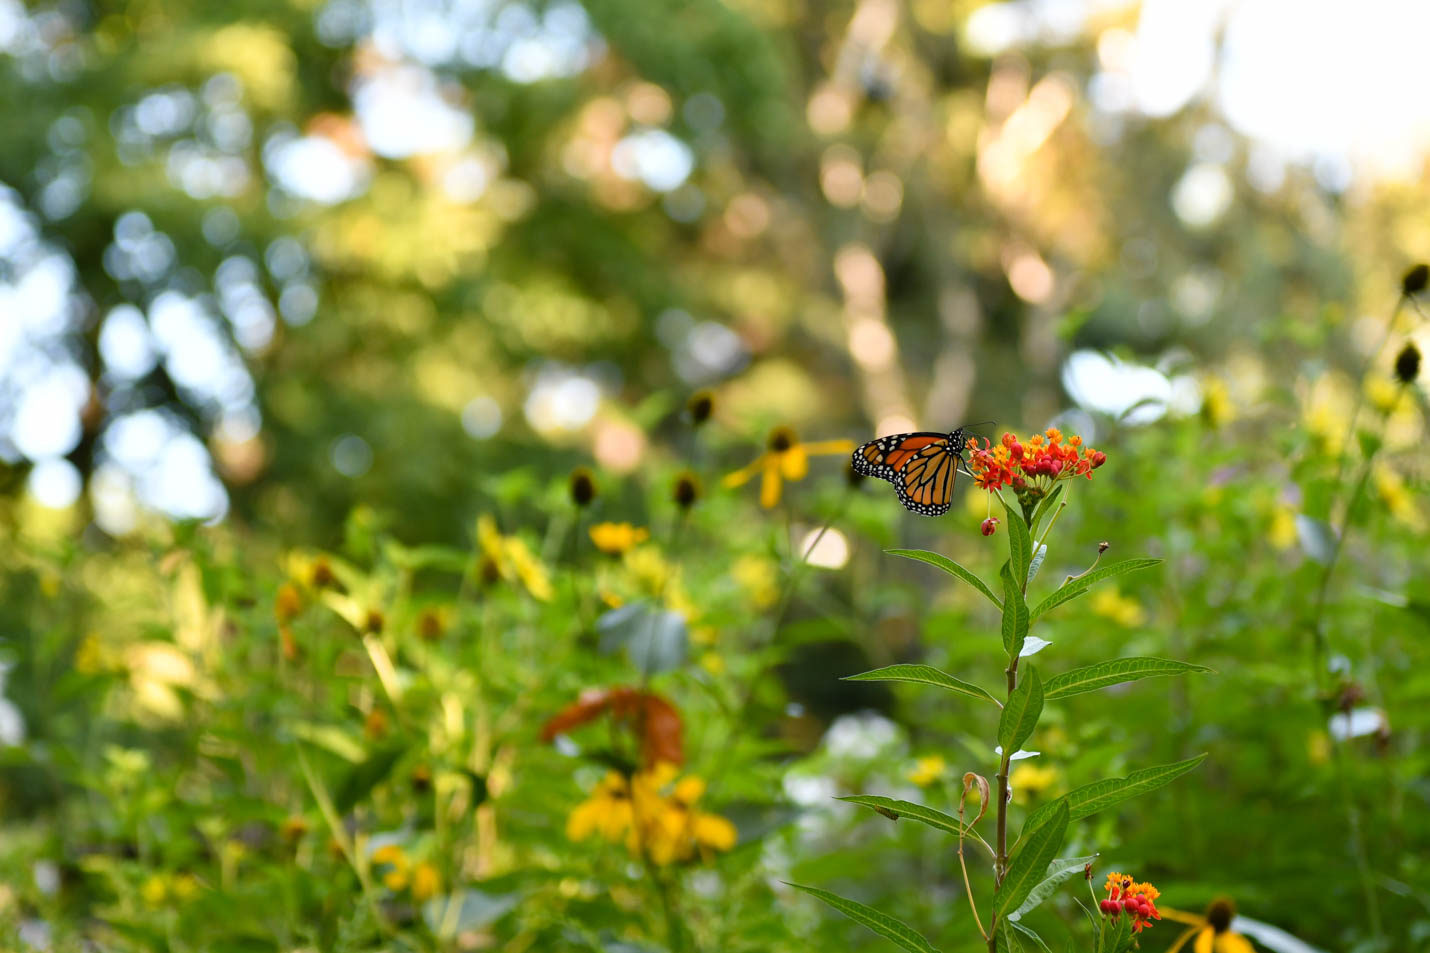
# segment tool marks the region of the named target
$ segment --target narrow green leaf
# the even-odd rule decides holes
[[[864,904],[815,888],[791,883],[787,885],[814,896],[843,914],[896,944],[910,953],[937,953],[934,947],[923,937],[904,923]]]
[[[860,795],[842,797],[837,799],[870,807],[884,816],[902,817],[919,821],[927,825],[957,836],[962,832],[966,835],[973,832],[954,817],[929,807],[906,801],[879,796]]]
[[[1020,653],[1027,634],[1030,620],[1028,608],[1021,588],[1016,582],[1009,563],[1005,563],[1000,572],[1004,595],[1002,625],[1002,636],[1004,648],[1010,655],[1015,657]]]
[[[1037,884],[1016,911],[1009,915],[1009,919],[1017,921],[1047,899],[1058,886],[1083,871],[1087,864],[1093,863],[1098,855],[1054,860],[1045,873],[1042,881]]]
[[[1099,812],[1118,803],[1160,788],[1198,766],[1208,755],[1203,754],[1188,760],[1136,770],[1124,778],[1106,779],[1076,788],[1060,799],[1068,803],[1072,819],[1077,820]],[[1018,843],[1014,846],[1019,848],[1051,819],[1055,805],[1045,804],[1032,812],[1025,821]]]
[[[406,744],[398,741],[377,750],[349,771],[333,795],[333,803],[339,814],[346,814],[390,774],[394,766],[407,750]]]
[[[990,693],[980,687],[957,678],[931,666],[920,664],[895,664],[859,674],[846,677],[842,680],[890,681],[910,682],[933,685],[953,692],[987,700],[996,704],[1000,704]]]
[[[940,554],[923,550],[887,549],[886,554],[899,556],[924,562],[964,581],[983,594],[996,606],[1001,609],[1003,605],[992,590],[980,577],[951,559]]]
[[[1031,614],[1034,619],[1051,608],[1079,595],[1093,584],[1102,580],[1160,564],[1162,559],[1141,557],[1124,560],[1094,569],[1084,574],[1069,580],[1035,607]]]
[[[1021,509],[1004,501],[1004,505],[1009,531],[1009,546],[1014,578],[1020,580],[1026,580],[1032,553],[1032,544],[1028,528]]]
[[[1094,691],[1114,685],[1147,678],[1177,675],[1198,672],[1212,672],[1210,668],[1195,664],[1153,657],[1133,657],[1110,660],[1083,667],[1054,676],[1045,683],[1045,698],[1049,699]]]
[[[1048,822],[1032,835],[1022,851],[1011,862],[995,897],[995,911],[1000,916],[1006,916],[1020,907],[1043,878],[1045,872],[1061,847],[1070,819],[1068,801],[1064,798],[1054,802],[1054,811]]]
[[[1035,669],[1030,664],[1025,674],[1011,693],[1001,715],[998,736],[1005,758],[1018,749],[1034,730],[1044,705],[1044,691],[1042,683]]]
[[[1012,929],[1030,938],[1047,953],[1052,953],[1051,949],[1038,933],[1015,919],[1009,918],[1005,920]]]

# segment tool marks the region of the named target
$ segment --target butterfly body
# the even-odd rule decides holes
[[[858,473],[891,482],[901,503],[912,512],[927,516],[938,516],[947,512],[951,505],[952,490],[967,441],[964,431],[960,428],[946,433],[922,432],[888,435],[866,443],[853,453],[853,469]]]

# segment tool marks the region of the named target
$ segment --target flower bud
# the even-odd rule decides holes
[[[1098,552],[1099,556],[1106,553],[1110,547],[1110,543],[1106,541],[1101,541],[1098,546]]]
[[[680,509],[687,510],[696,503],[702,494],[702,488],[698,477],[690,471],[684,471],[677,476],[672,495],[673,500]]]
[[[694,393],[688,400],[686,409],[690,416],[693,425],[699,427],[711,418],[713,413],[715,401],[713,390],[703,389]]]
[[[989,517],[982,522],[981,527],[981,534],[986,537],[994,535],[1000,522],[997,518]]]
[[[1091,460],[1092,468],[1095,469],[1101,467],[1106,462],[1107,458],[1106,454],[1101,451],[1095,451],[1091,456]]]
[[[1406,272],[1402,280],[1402,287],[1404,295],[1411,296],[1419,293],[1424,290],[1430,282],[1430,267],[1423,262],[1415,265]]]
[[[1407,343],[1397,356],[1395,364],[1395,375],[1402,384],[1409,384],[1414,382],[1418,376],[1421,363],[1421,353],[1414,343]]]
[[[570,474],[569,487],[570,497],[575,506],[584,507],[590,504],[597,496],[597,490],[593,474],[587,467],[578,467]]]

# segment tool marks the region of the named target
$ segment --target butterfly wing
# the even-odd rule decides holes
[[[910,511],[926,516],[939,516],[949,511],[960,457],[945,438],[941,443],[929,443],[908,455],[891,480],[900,501]]]
[[[853,453],[852,462],[855,471],[863,475],[893,482],[898,473],[915,455],[931,446],[948,444],[948,434],[919,432],[889,435],[866,443]]]

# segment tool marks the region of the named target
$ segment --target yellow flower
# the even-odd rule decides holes
[[[175,876],[170,887],[177,900],[188,900],[197,894],[200,886],[198,880],[191,874],[183,873]]]
[[[1425,528],[1425,520],[1412,494],[1408,491],[1402,478],[1397,472],[1383,465],[1377,465],[1374,470],[1374,480],[1377,492],[1386,508],[1395,519],[1411,529],[1419,531]]]
[[[1273,511],[1270,525],[1267,531],[1267,538],[1276,549],[1283,550],[1289,549],[1297,544],[1298,537],[1295,518],[1296,510],[1288,505],[1280,504]]]
[[[1218,377],[1209,377],[1202,383],[1203,398],[1201,414],[1206,423],[1214,428],[1219,427],[1234,420],[1236,416],[1236,407],[1233,402],[1226,382]]]
[[[1375,408],[1383,414],[1388,414],[1395,409],[1403,393],[1403,389],[1394,381],[1373,373],[1366,378],[1363,390],[1366,400]]]
[[[372,864],[385,866],[387,868],[382,875],[382,883],[389,889],[395,891],[404,889],[409,881],[409,860],[400,846],[391,843],[378,848],[372,855]]]
[[[1136,600],[1123,596],[1114,588],[1103,588],[1092,598],[1090,606],[1093,613],[1125,627],[1134,627],[1144,624],[1146,617],[1143,608]]]
[[[412,871],[411,892],[413,899],[419,902],[425,901],[436,895],[440,888],[441,881],[439,872],[433,865],[424,861],[418,864]]]
[[[702,668],[711,675],[718,676],[724,674],[726,670],[726,665],[722,656],[715,652],[711,651],[703,653],[700,658],[699,663]]]
[[[1162,907],[1160,911],[1167,919],[1189,924],[1189,928],[1182,933],[1166,953],[1178,953],[1191,940],[1193,953],[1255,953],[1255,948],[1245,937],[1230,928],[1236,917],[1234,901],[1223,897],[1213,901],[1202,916]]]
[[[738,559],[732,567],[731,575],[746,592],[754,609],[761,610],[771,608],[779,598],[779,587],[777,579],[778,567],[771,559],[754,555],[747,555]]]
[[[907,776],[910,781],[920,787],[926,787],[937,781],[945,775],[947,768],[944,758],[938,755],[923,756],[918,759],[913,769],[908,772]]]
[[[1054,766],[1041,767],[1024,760],[1011,772],[1009,783],[1013,792],[1013,799],[1018,803],[1026,803],[1031,796],[1043,793],[1056,785],[1062,778],[1061,772]]]
[[[165,899],[168,892],[164,879],[160,875],[156,874],[147,878],[140,888],[141,898],[150,906],[159,906]]]
[[[779,503],[783,480],[798,481],[808,474],[808,457],[818,455],[850,454],[856,446],[851,440],[836,440],[802,444],[790,427],[777,427],[769,434],[766,451],[745,468],[727,475],[722,482],[724,486],[732,488],[744,485],[758,472],[761,476],[760,504],[765,508],[772,508]]]
[[[676,766],[663,762],[628,779],[612,771],[597,786],[588,800],[577,806],[568,818],[567,837],[578,842],[594,833],[611,842],[624,842],[630,853],[645,856],[660,866],[709,856],[709,852],[731,850],[739,836],[734,826],[725,818],[698,810],[695,805],[706,789],[703,780],[693,776],[678,779]]]
[[[547,569],[520,538],[501,535],[493,518],[485,514],[477,520],[477,542],[483,558],[481,562],[484,566],[491,567],[499,577],[509,579],[514,576],[533,597],[541,601],[550,601],[555,593]]]
[[[591,540],[600,551],[613,555],[623,554],[639,543],[649,538],[649,530],[626,523],[603,522],[592,526],[589,531]]]

